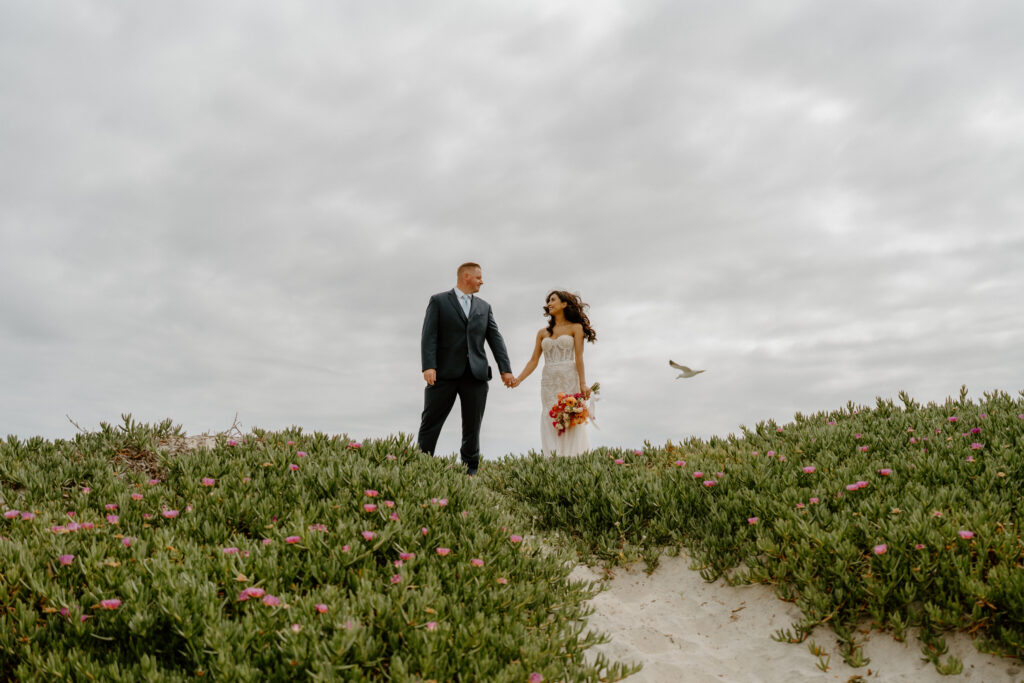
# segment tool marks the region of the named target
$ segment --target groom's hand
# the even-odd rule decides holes
[[[427,384],[431,386],[435,384],[436,380],[436,369],[428,369],[423,372],[423,377]]]
[[[515,379],[513,374],[509,372],[510,373],[502,373],[501,376],[503,382],[505,386],[509,388],[513,388],[516,386]]]

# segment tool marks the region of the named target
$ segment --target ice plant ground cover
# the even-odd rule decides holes
[[[880,399],[874,407],[848,405],[845,410],[797,416],[791,424],[762,423],[735,436],[645,448],[639,452],[597,452],[574,461],[508,458],[484,471],[488,485],[512,499],[544,529],[564,534],[582,552],[615,564],[643,558],[653,565],[662,549],[685,546],[706,580],[724,576],[731,584],[757,582],[772,585],[779,597],[799,605],[804,619],[774,635],[780,641],[801,642],[818,626],[833,629],[849,665],[866,664],[860,628],[884,629],[902,640],[910,627],[919,627],[923,654],[942,672],[957,673],[962,663],[945,655],[944,631],[969,631],[981,651],[1020,658],[1024,655],[1024,557],[1022,491],[1024,487],[1024,400],[999,392],[974,403],[962,389],[959,399],[923,406],[901,393],[902,406]]]
[[[567,580],[573,559],[656,564],[659,554],[685,545],[705,578],[771,584],[781,599],[796,601],[805,618],[774,637],[800,643],[817,627],[835,632],[851,665],[865,664],[860,631],[867,625],[902,637],[919,626],[923,653],[942,672],[956,672],[960,662],[944,653],[943,632],[969,630],[983,651],[1014,657],[1024,656],[1024,548],[1019,494],[1024,471],[1024,400],[999,393],[970,402],[965,391],[941,405],[885,402],[796,418],[789,424],[762,423],[735,436],[624,450],[599,449],[575,459],[546,459],[535,454],[486,461],[472,480],[446,459],[423,456],[403,437],[357,443],[345,436],[259,431],[194,452],[168,453],[157,447],[177,433],[169,421],[153,427],[130,421],[67,441],[6,439],[0,453],[0,678],[179,679],[201,675],[220,680],[346,679],[351,680],[618,680],[633,669],[582,654],[599,639],[583,625],[594,586]]]
[[[173,454],[159,450],[158,443],[181,435],[170,423],[139,425],[125,415],[125,424],[63,441],[8,439],[0,444],[0,510],[11,513],[0,518],[0,679],[177,680],[202,676],[217,680],[453,680],[526,681],[534,673],[546,680],[617,680],[633,669],[597,659],[587,663],[581,653],[602,638],[583,632],[586,600],[597,592],[590,583],[568,580],[569,558],[523,538],[522,520],[500,510],[494,494],[443,459],[424,456],[404,437],[357,443],[344,436],[254,430],[245,439],[219,439],[214,448]],[[117,521],[106,519],[116,504]]]

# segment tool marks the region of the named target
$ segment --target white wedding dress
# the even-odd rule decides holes
[[[548,413],[557,402],[559,393],[574,394],[580,392],[580,382],[575,363],[574,340],[573,335],[564,335],[556,338],[543,338],[541,343],[544,359],[541,383],[542,408],[540,429],[543,454],[549,456],[574,457],[590,449],[589,440],[585,425],[578,425],[566,430],[560,437]]]

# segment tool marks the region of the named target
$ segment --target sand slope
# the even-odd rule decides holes
[[[685,553],[677,557],[662,557],[659,568],[648,577],[642,562],[628,569],[615,569],[615,578],[606,581],[608,589],[590,601],[595,611],[588,621],[591,627],[609,634],[612,642],[592,649],[614,660],[644,663],[643,671],[627,679],[628,683],[668,683],[712,681],[846,681],[859,675],[870,681],[1024,681],[1024,662],[979,653],[967,635],[947,635],[948,650],[965,664],[961,676],[940,676],[932,664],[921,660],[920,641],[912,634],[902,644],[887,634],[873,632],[863,650],[871,663],[856,670],[843,662],[833,633],[819,627],[810,638],[832,656],[827,673],[817,669],[818,658],[809,651],[808,644],[778,643],[770,637],[778,629],[788,629],[800,617],[797,606],[777,599],[769,586],[756,585],[731,587],[721,580],[709,584],[691,569]],[[571,578],[599,581],[605,575],[602,569],[578,566]]]

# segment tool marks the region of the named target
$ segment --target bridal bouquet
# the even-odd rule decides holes
[[[567,430],[578,425],[585,424],[591,416],[586,401],[581,393],[569,394],[559,393],[557,402],[549,412],[549,416],[553,419],[552,424],[555,428],[559,436],[563,435]],[[595,383],[591,388],[592,396],[600,391],[600,383]],[[596,396],[592,399],[596,402]]]

